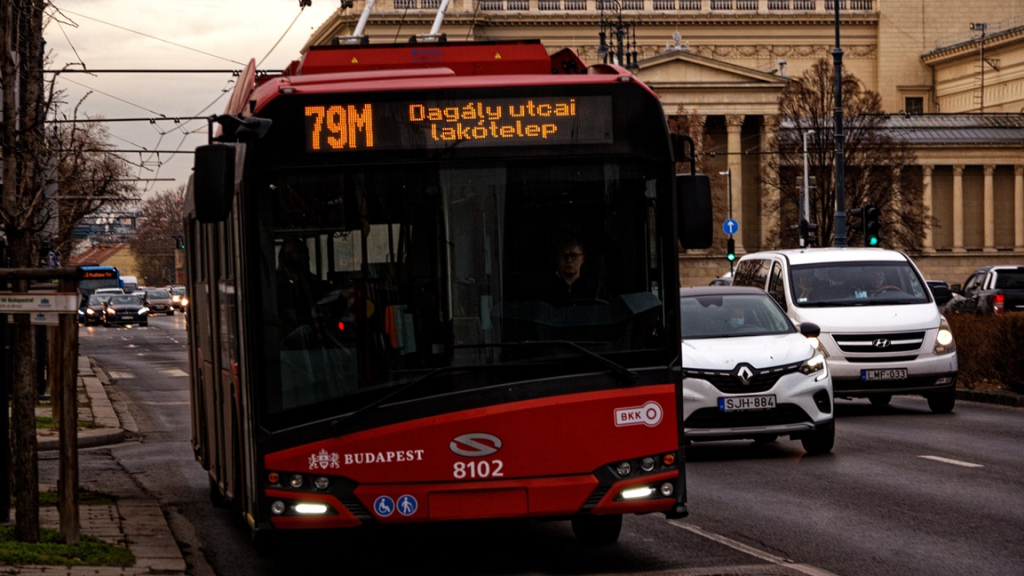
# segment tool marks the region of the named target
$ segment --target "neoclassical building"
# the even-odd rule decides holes
[[[843,51],[843,68],[881,96],[891,130],[915,149],[927,212],[935,217],[938,225],[922,230],[924,252],[916,261],[929,278],[961,283],[975,266],[985,263],[1024,263],[1024,0],[838,0],[840,45]],[[700,116],[716,151],[716,167],[731,174],[735,219],[741,224],[736,247],[741,254],[763,248],[770,231],[780,226],[777,214],[763,209],[761,151],[767,149],[778,112],[777,100],[786,83],[822,58],[831,60],[836,41],[835,0],[450,0],[441,31],[452,40],[541,39],[550,50],[572,47],[589,63],[609,57],[629,66],[660,95],[666,114]],[[371,43],[401,42],[430,31],[442,0],[376,0],[363,31]],[[354,0],[354,7],[343,7],[311,36],[309,45],[326,45],[341,41],[355,30],[367,0]],[[721,254],[686,254],[685,284],[703,284],[729,269]],[[616,30],[628,31],[620,50]]]

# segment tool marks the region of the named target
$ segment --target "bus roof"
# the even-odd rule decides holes
[[[311,47],[301,60],[292,62],[280,75],[256,75],[254,60],[241,75],[225,113],[247,115],[256,113],[282,94],[300,94],[418,90],[425,87],[450,88],[599,84],[633,82],[655,96],[654,92],[627,70],[616,65],[603,64],[587,67],[574,50],[565,49],[550,55],[538,40],[517,41],[416,43],[379,45],[347,45]]]

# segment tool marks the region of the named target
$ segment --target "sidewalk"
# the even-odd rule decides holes
[[[187,566],[157,501],[143,493],[121,469],[106,465],[86,465],[80,454],[79,478],[80,488],[116,497],[114,504],[80,505],[81,534],[95,537],[114,545],[128,547],[137,562],[132,567],[62,566],[16,566],[0,565],[0,575],[47,576],[130,576],[149,574],[184,575]],[[124,430],[104,388],[109,382],[102,372],[94,371],[89,358],[80,357],[78,367],[79,421],[93,423],[95,428],[80,429],[78,433],[79,448],[90,448],[121,442],[124,438]],[[40,430],[38,437],[39,457],[57,457],[46,452],[57,451],[59,443],[56,431]],[[59,516],[55,507],[41,507],[40,524],[46,528],[59,529]],[[41,492],[56,491],[56,478],[51,474],[44,474],[41,466]],[[45,409],[41,415],[51,415]]]

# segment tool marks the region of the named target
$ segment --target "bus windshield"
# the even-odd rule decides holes
[[[475,380],[479,385],[537,378],[541,364],[549,375],[603,370],[596,353],[627,367],[638,353],[673,349],[665,324],[661,234],[669,233],[670,223],[659,232],[659,202],[669,186],[664,172],[639,161],[547,160],[352,166],[275,172],[256,186],[262,228],[261,269],[276,272],[263,274],[264,409],[270,414],[332,401],[349,401],[346,407],[354,410],[387,388],[416,381],[438,369],[503,367],[496,379]]]

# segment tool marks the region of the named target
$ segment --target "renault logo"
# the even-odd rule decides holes
[[[484,433],[471,433],[461,435],[453,439],[450,444],[450,450],[459,455],[469,457],[478,457],[490,455],[496,453],[502,446],[502,441],[497,437],[493,435]]]
[[[891,340],[884,338],[879,338],[872,341],[873,347],[882,349],[887,348],[891,345]]]
[[[739,378],[743,385],[749,385],[750,381],[755,375],[749,366],[745,365],[741,365],[735,375]]]

